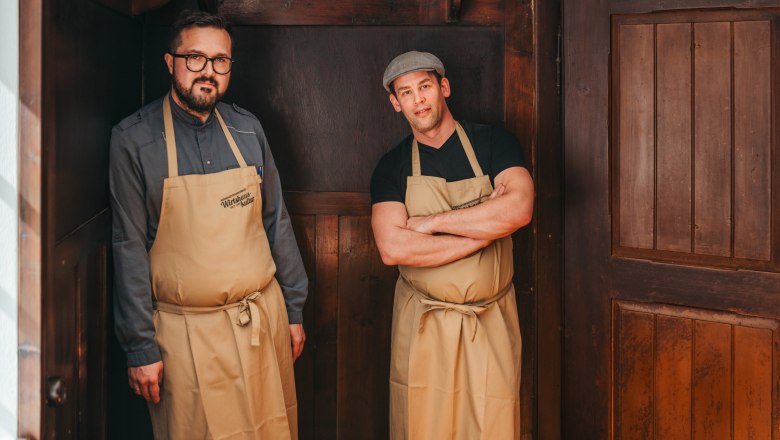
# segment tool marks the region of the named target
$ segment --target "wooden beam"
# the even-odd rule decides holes
[[[43,0],[26,0],[19,3],[19,34],[20,38],[19,79],[19,163],[20,168],[19,187],[19,260],[18,335],[19,357],[18,434],[21,438],[40,438],[41,428],[41,358],[42,231],[41,211],[42,203],[42,145],[41,141],[42,127],[41,119],[42,105],[42,70],[44,11]]]

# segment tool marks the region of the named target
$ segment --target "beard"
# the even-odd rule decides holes
[[[225,93],[220,93],[218,87],[218,83],[216,79],[204,76],[199,77],[194,79],[189,89],[174,76],[172,76],[172,85],[177,95],[183,104],[192,111],[199,113],[210,113],[219,101],[223,98]],[[214,93],[205,93],[197,97],[194,92],[195,88],[200,87],[195,84],[198,81],[207,82],[213,86]]]

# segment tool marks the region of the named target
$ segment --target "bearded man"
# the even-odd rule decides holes
[[[221,102],[230,82],[233,40],[229,24],[221,17],[202,12],[184,11],[173,25],[169,48],[164,57],[171,77],[171,90],[113,127],[110,149],[110,193],[113,212],[112,243],[115,268],[114,310],[117,336],[127,355],[129,383],[134,392],[148,401],[155,439],[297,439],[297,406],[292,364],[300,354],[306,337],[302,325],[302,308],[307,295],[308,282],[283,198],[278,173],[260,122],[248,110]]]

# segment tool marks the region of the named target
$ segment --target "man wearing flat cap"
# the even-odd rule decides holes
[[[390,430],[392,439],[431,439],[496,440],[520,438],[519,390],[520,386],[521,342],[514,287],[511,234],[531,221],[534,193],[533,182],[525,166],[521,147],[513,135],[501,128],[455,120],[445,100],[452,92],[442,63],[435,55],[411,51],[392,59],[382,79],[393,108],[407,118],[413,133],[382,157],[373,174],[371,184],[373,232],[384,264],[399,266],[400,276],[396,284],[393,321],[390,384]]]

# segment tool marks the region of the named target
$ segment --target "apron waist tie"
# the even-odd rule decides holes
[[[420,317],[418,332],[421,333],[424,331],[424,326],[427,315],[435,310],[454,311],[474,319],[475,323],[471,339],[473,342],[475,340],[477,329],[479,325],[479,315],[508,294],[512,287],[511,283],[490,300],[472,303],[456,303],[432,299],[414,287],[409,281],[404,279],[418,297],[418,299],[425,307]]]
[[[178,314],[179,315],[212,313],[226,310],[234,308],[239,308],[235,324],[241,326],[245,326],[251,322],[251,346],[260,346],[259,339],[260,332],[259,321],[260,316],[259,310],[255,302],[263,293],[263,291],[255,291],[236,302],[227,304],[220,306],[209,306],[205,307],[191,306],[187,306],[162,302],[154,302],[154,309],[162,312]]]

